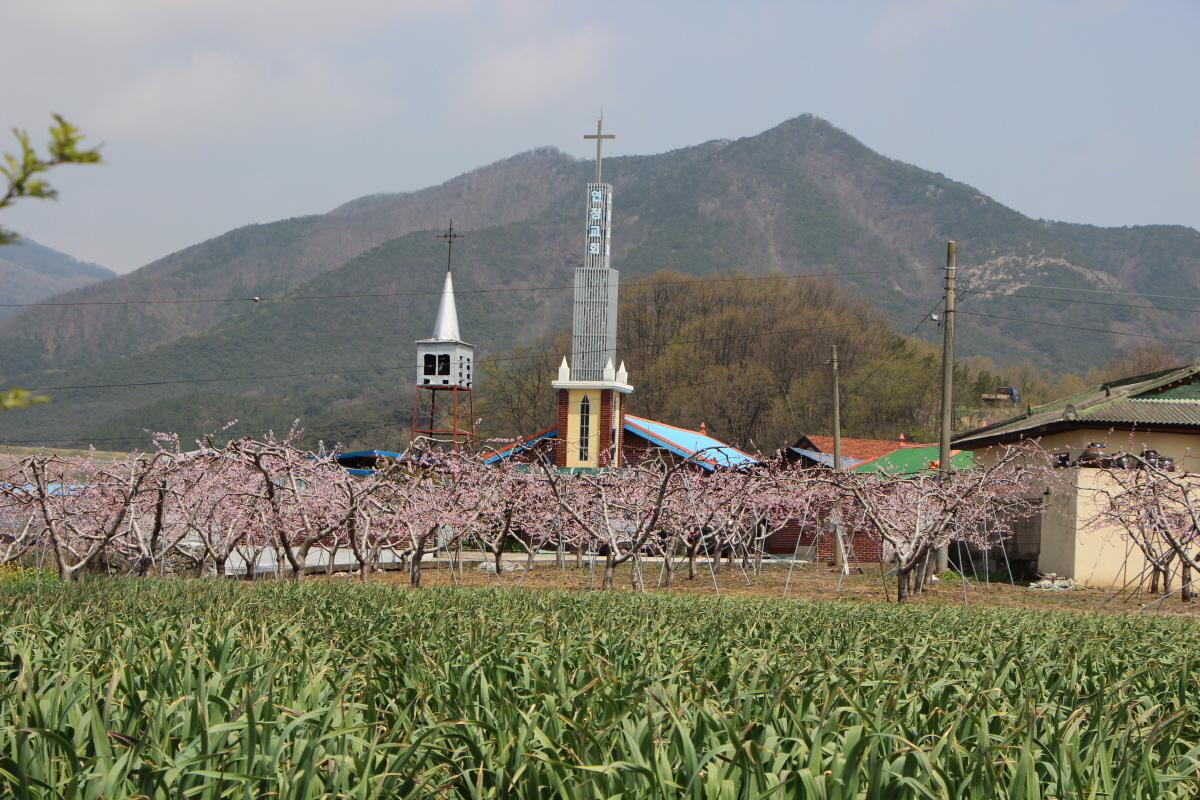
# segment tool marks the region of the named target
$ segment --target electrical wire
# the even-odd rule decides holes
[[[339,299],[357,299],[403,297],[440,296],[443,291],[439,291],[302,296],[247,297],[216,299],[191,299],[63,302],[40,302],[24,304],[0,304],[1,308],[96,306],[126,305],[201,304],[251,302],[255,303]],[[702,278],[680,281],[639,282],[630,285],[639,286],[682,285],[702,283],[713,283],[869,275],[937,271],[938,268],[917,268],[915,269],[819,273],[805,273],[794,275],[771,275],[725,278]],[[499,288],[467,290],[456,290],[455,295],[487,294],[516,292],[561,291],[573,289],[573,285],[559,286]]]
[[[1030,300],[1043,300],[1051,302],[1114,307],[1173,312],[1194,313],[1200,313],[1200,309],[1162,308],[1154,306],[1122,303],[1110,303],[1095,301],[1078,300],[1063,298],[1055,298],[1014,294],[1003,292],[967,289],[963,290],[963,294],[987,295]]]
[[[1072,291],[1109,294],[1136,297],[1141,297],[1167,299],[1191,300],[1200,302],[1200,297],[1141,293],[1116,290],[1107,290],[1072,287],[1065,287],[1027,284],[1008,282],[992,279],[976,278],[977,282],[1007,286],[1011,286],[1018,289],[1025,288],[1044,289],[1062,291]]]
[[[917,324],[907,336],[893,348],[893,352],[870,373],[865,377],[852,389],[847,392],[848,397],[858,392],[862,387],[866,383],[885,366],[895,359],[899,353],[901,344],[906,340],[914,335],[924,322],[928,320],[939,307],[943,304],[945,297],[943,296],[932,309],[923,316]]]
[[[345,423],[317,428],[301,428],[307,434],[325,433],[340,430],[366,430],[398,424],[393,420],[385,420],[365,425],[360,423]],[[658,392],[671,391],[682,388],[689,388],[717,383],[728,379],[723,377],[701,381],[694,381],[664,386],[656,386],[652,388]],[[66,439],[0,440],[1,444],[11,445],[83,442],[80,438]],[[135,442],[142,441],[147,437],[137,436],[97,438],[86,440],[92,443],[103,442]],[[828,365],[829,361],[819,361],[806,364],[796,365],[795,370]],[[213,430],[200,433],[184,434],[175,434],[182,440],[212,434]],[[275,426],[270,429],[281,429],[288,426]],[[230,431],[235,425],[221,432]]]
[[[1096,328],[1078,326],[1035,320],[1026,320],[976,312],[963,311],[958,313],[974,316],[1017,322],[1025,324],[1035,324],[1070,329],[1092,332],[1110,333],[1109,334],[1178,342],[1200,345],[1200,341],[1171,337],[1166,337]]]
[[[299,373],[269,376],[253,376],[130,383],[43,387],[37,387],[26,390],[32,392],[68,390],[143,387],[206,383],[270,380],[301,377],[310,377],[417,369],[421,365],[413,365],[330,372]],[[713,337],[665,343],[661,345],[644,345],[627,348],[632,350],[647,349],[663,349],[670,347],[799,333],[805,333],[859,326],[859,322],[836,325],[766,332],[733,336]],[[566,357],[572,353],[540,353],[532,355],[495,358],[492,362],[503,362],[533,359]]]

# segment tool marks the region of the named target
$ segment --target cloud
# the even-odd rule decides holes
[[[581,95],[589,90],[589,84],[600,81],[609,45],[607,36],[597,26],[590,26],[580,31],[521,44],[488,55],[474,65],[464,77],[460,103],[476,110],[492,110],[512,113],[532,110],[572,95]]]
[[[241,53],[219,50],[198,50],[168,61],[99,97],[89,118],[106,135],[152,141],[168,135],[177,141],[213,135],[216,131],[235,136],[264,127],[274,128],[300,120],[308,127],[338,128],[349,120],[360,122],[381,113],[396,101],[364,85],[326,59],[310,53],[256,60]]]

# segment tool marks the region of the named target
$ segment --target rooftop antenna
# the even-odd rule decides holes
[[[453,241],[458,238],[463,238],[463,236],[454,232],[452,219],[451,219],[447,233],[436,235],[437,237],[447,240],[448,247],[447,266],[447,272],[450,272],[451,266],[451,258]]]

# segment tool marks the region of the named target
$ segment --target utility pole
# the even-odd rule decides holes
[[[944,334],[941,421],[939,448],[939,471],[945,480],[953,472],[951,460],[951,444],[953,409],[954,347],[954,326],[956,283],[956,241],[949,241],[947,247],[947,257],[943,330]],[[948,568],[948,548],[940,547],[936,554],[936,570],[939,574]]]
[[[833,404],[833,467],[836,471],[841,469],[841,437],[840,414],[840,394],[837,350],[836,345],[832,345]]]
[[[841,453],[840,398],[837,350],[836,345],[832,345],[833,409],[833,466],[834,470],[840,470],[842,466]],[[840,513],[835,510],[833,517],[834,532],[836,545],[835,562],[841,569],[843,575],[849,575],[849,569],[843,528]]]
[[[940,444],[939,451],[939,471],[948,475],[952,470],[950,458],[953,408],[954,342],[954,325],[956,281],[956,241],[950,241],[947,246],[946,289],[943,328],[944,339],[943,350],[943,361]]]

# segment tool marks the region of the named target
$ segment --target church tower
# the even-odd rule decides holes
[[[616,331],[618,299],[618,272],[610,267],[612,186],[601,181],[601,150],[603,141],[616,137],[602,134],[602,119],[598,122],[597,134],[584,137],[597,140],[596,180],[587,187],[584,262],[575,272],[574,284],[572,352],[570,365],[564,357],[553,386],[558,396],[558,439],[556,449],[556,464],[560,467],[620,467],[620,450],[624,411],[624,396],[632,392],[623,362],[616,370]]]
[[[427,445],[443,449],[474,451],[473,371],[473,345],[461,341],[448,251],[447,269],[432,338],[417,341],[417,372],[410,442],[416,444],[420,439]],[[454,233],[451,221],[449,232],[440,236],[446,240],[451,252],[453,241],[461,235]]]

